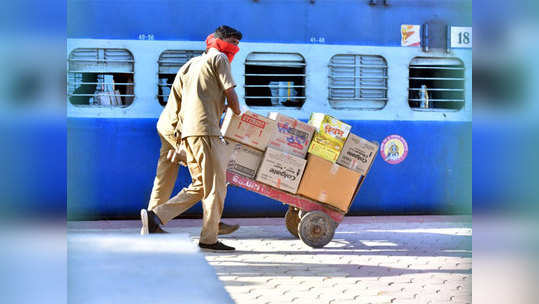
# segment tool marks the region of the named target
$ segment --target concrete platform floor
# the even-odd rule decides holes
[[[228,223],[237,223],[242,226],[238,231],[220,239],[226,244],[236,247],[237,251],[229,253],[203,252],[205,259],[212,266],[227,292],[236,303],[399,303],[472,303],[472,225],[470,216],[385,216],[381,217],[346,217],[337,229],[333,241],[321,249],[313,249],[291,236],[286,229],[283,218],[263,218],[223,219]],[[110,233],[130,234],[137,235],[140,225],[138,221],[68,222],[68,235],[104,235]],[[164,229],[175,234],[187,233],[195,245],[198,241],[201,220],[181,219],[170,222]],[[171,289],[181,294],[183,286],[176,280],[173,285],[167,283],[171,279],[163,274],[162,285],[155,281],[153,286],[160,286],[162,294],[169,294]],[[177,270],[177,264],[170,259],[161,261],[156,260],[160,268]],[[78,267],[72,263],[68,267]],[[152,280],[160,280],[154,275]],[[138,289],[143,286],[131,286]]]

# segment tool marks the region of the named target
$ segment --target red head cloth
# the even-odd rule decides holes
[[[206,40],[207,50],[212,47],[227,55],[229,62],[233,62],[232,61],[235,55],[239,50],[239,47],[231,43],[230,43],[218,38],[215,38],[213,33],[208,36]]]

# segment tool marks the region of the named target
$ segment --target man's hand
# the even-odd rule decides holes
[[[234,88],[233,87],[226,90],[225,91],[225,95],[227,99],[227,106],[232,109],[232,110],[236,115],[240,115],[241,113],[240,107],[237,94],[236,93]]]
[[[181,165],[186,166],[186,154],[184,150],[182,149],[178,150],[174,150],[172,149],[168,151],[167,155],[167,159],[172,162],[175,163],[177,163]]]

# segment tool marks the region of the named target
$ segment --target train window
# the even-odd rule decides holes
[[[78,106],[103,106],[126,107],[132,104],[134,97],[134,61],[131,53],[125,49],[80,48],[72,51],[68,60],[69,65],[68,70],[68,96],[71,103]]]
[[[178,71],[184,64],[192,58],[202,54],[203,50],[165,50],[160,56],[158,62],[159,67],[158,82],[158,101],[163,107],[167,103],[171,87]]]
[[[464,64],[459,59],[453,58],[438,58],[416,57],[411,62],[409,68],[409,97],[408,99],[410,107],[414,109],[443,109],[460,110],[464,105]]]
[[[305,101],[305,69],[306,65],[305,60],[300,54],[294,53],[269,53],[253,52],[248,55],[245,62],[245,100],[247,105],[253,106],[301,107]]]
[[[374,55],[336,55],[331,58],[329,66],[329,102],[332,107],[338,109],[352,108],[355,109],[382,109],[386,104],[388,99],[387,94],[388,83],[387,62],[382,56]]]

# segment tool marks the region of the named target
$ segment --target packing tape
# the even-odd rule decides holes
[[[332,166],[330,170],[330,172],[332,175],[336,175],[339,169],[339,164],[338,166],[335,162],[333,165],[332,163]]]
[[[318,201],[322,202],[326,202],[327,199],[327,195],[328,196],[326,191],[321,191],[318,196]]]

